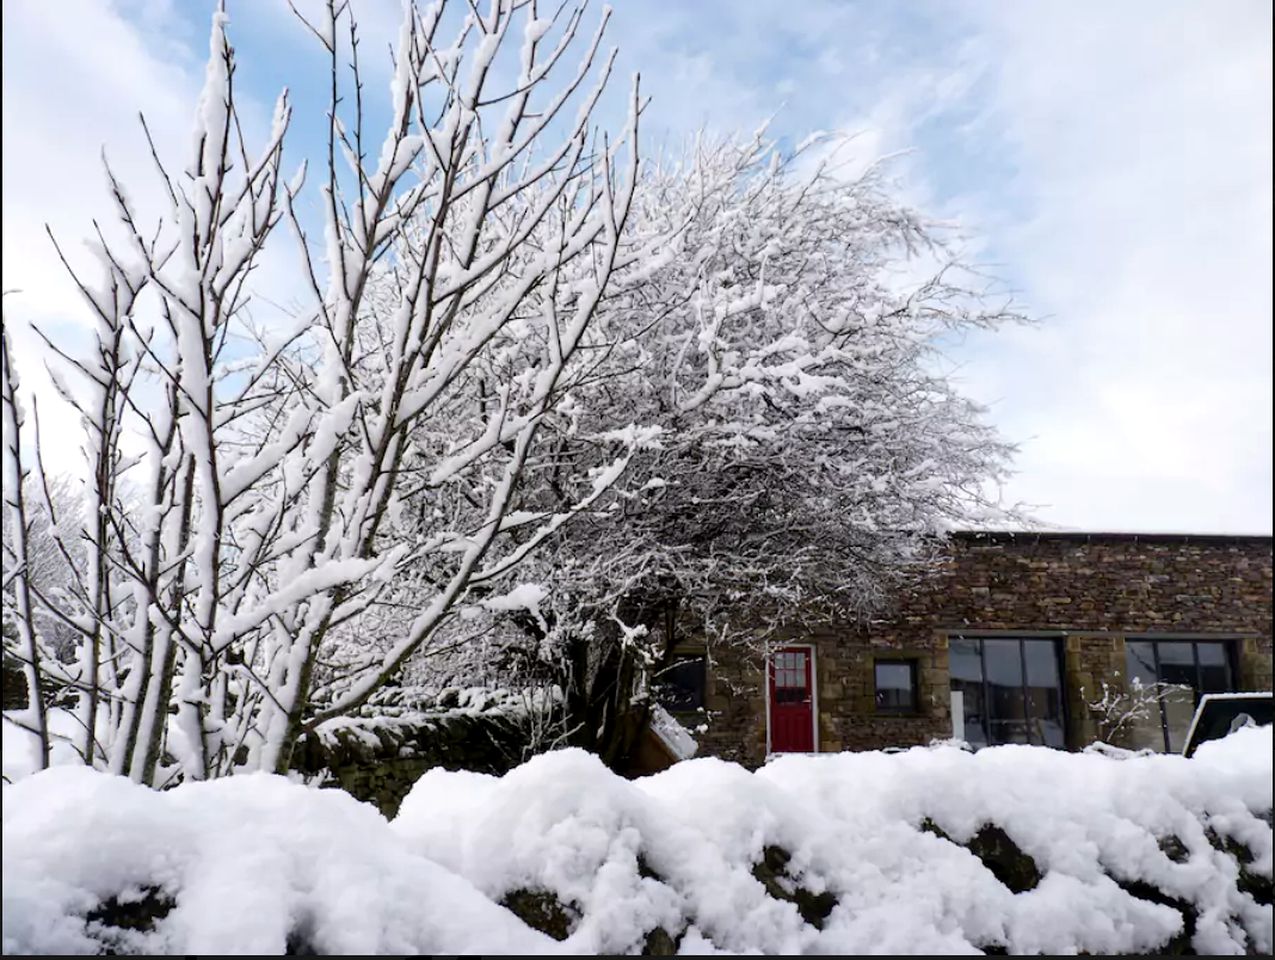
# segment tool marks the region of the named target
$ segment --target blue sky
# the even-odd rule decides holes
[[[775,134],[798,139],[815,129],[856,131],[863,162],[899,152],[890,165],[904,196],[935,217],[959,221],[970,253],[1006,283],[1041,324],[970,339],[951,348],[950,359],[967,392],[991,406],[993,421],[1022,448],[1006,498],[1036,504],[1040,519],[1071,528],[1211,532],[1272,531],[1271,5],[1263,2],[1010,2],[794,0],[618,0],[609,35],[622,51],[609,109],[616,122],[627,75],[639,68],[652,101],[645,125],[648,152],[706,125],[719,132],[751,131],[770,116]],[[71,330],[85,318],[55,265],[42,223],[73,242],[106,207],[96,160],[102,146],[137,195],[154,187],[134,116],[142,108],[169,156],[185,157],[185,129],[198,89],[212,4],[198,0],[11,0],[4,5],[4,287],[23,290],[5,302],[20,347],[26,320]],[[263,125],[280,85],[290,86],[296,106],[292,157],[315,149],[323,128],[322,56],[281,0],[230,0],[231,28],[249,120]],[[369,91],[382,96],[389,68],[384,52],[398,21],[398,0],[354,0],[364,28]],[[268,292],[284,302],[292,295],[285,284]],[[46,390],[34,368],[28,385]]]

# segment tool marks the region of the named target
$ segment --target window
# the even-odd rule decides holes
[[[1158,640],[1127,640],[1126,645],[1127,678],[1131,689],[1136,684],[1147,690],[1147,708],[1129,736],[1129,746],[1180,753],[1200,696],[1206,693],[1233,691],[1233,672],[1227,644],[1223,641]],[[1152,688],[1155,683],[1169,686]]]
[[[909,714],[917,712],[916,663],[911,660],[876,660],[875,665],[875,704],[877,713]]]
[[[697,710],[704,705],[704,698],[706,674],[706,664],[704,655],[681,655],[676,662],[658,675],[655,682],[656,697],[662,706],[673,712],[688,712]]]
[[[1059,644],[1054,639],[1006,637],[971,638],[957,636],[949,640],[949,669],[952,692],[961,700],[964,722],[964,739],[975,747],[1009,743],[1026,743],[1062,748],[1065,744],[1065,725]]]
[[[773,658],[773,677],[774,697],[778,703],[804,702],[810,699],[808,678],[809,670],[806,651],[792,650],[776,653]]]

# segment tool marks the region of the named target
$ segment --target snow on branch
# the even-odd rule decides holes
[[[476,583],[500,580],[618,479],[639,438],[621,445],[580,496],[529,517],[515,508],[526,476],[542,469],[541,433],[576,386],[604,295],[618,272],[633,265],[622,249],[638,177],[636,79],[626,129],[599,144],[594,110],[612,73],[615,53],[603,47],[607,12],[590,32],[584,4],[568,4],[541,20],[535,3],[502,0],[460,5],[457,32],[444,38],[455,4],[405,5],[394,58],[387,127],[373,147],[359,57],[359,28],[350,4],[328,0],[314,20],[299,19],[326,52],[330,74],[326,155],[314,189],[322,211],[322,243],[312,244],[301,211],[306,165],[285,182],[282,165],[293,105],[284,90],[263,144],[247,143],[236,103],[236,57],[225,11],[213,15],[204,82],[193,112],[188,155],[177,177],[150,144],[168,208],[157,225],[143,224],[123,184],[106,168],[123,241],[95,243],[102,283],[91,285],[68,258],[62,259],[97,323],[88,353],[45,337],[59,391],[82,413],[89,470],[75,551],[61,550],[70,590],[44,592],[27,572],[25,535],[6,536],[6,584],[17,590],[16,613],[33,689],[41,669],[74,679],[84,761],[156,786],[248,769],[286,770],[302,731],[357,709],[452,617]],[[297,245],[301,285],[314,296],[289,330],[258,330],[246,311],[254,275],[285,218]],[[18,435],[22,414],[5,343],[6,507],[15,529],[27,530]],[[410,627],[392,639],[354,640],[358,626],[388,611],[411,611]],[[60,663],[38,636],[45,621],[69,623],[77,632],[73,663]],[[477,386],[483,392],[481,428],[456,417]],[[417,494],[439,501],[406,526],[403,506]],[[500,69],[502,50],[517,58],[514,76]],[[49,737],[37,716],[30,725],[47,749]],[[143,450],[123,456],[123,437]]]

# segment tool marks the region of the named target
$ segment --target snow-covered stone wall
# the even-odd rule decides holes
[[[550,696],[501,689],[449,688],[433,691],[414,691],[407,705],[375,704],[369,716],[341,717],[327,721],[300,739],[292,764],[293,770],[317,785],[341,788],[357,799],[375,805],[386,817],[393,817],[414,783],[428,770],[436,768],[502,774],[517,766],[529,754],[536,718],[546,727],[552,720],[555,703]]]
[[[590,755],[571,750],[542,755],[501,777],[435,769],[420,779],[392,821],[346,795],[260,774],[152,792],[124,780],[69,767],[56,768],[3,788],[3,936],[5,952],[332,953],[979,953],[1270,953],[1272,946],[1272,728],[1243,729],[1192,757],[1071,754],[1030,747],[1000,747],[971,754],[954,746],[779,759],[754,772],[712,758],[694,759],[637,782],[615,777]]]

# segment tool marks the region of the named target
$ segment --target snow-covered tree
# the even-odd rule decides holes
[[[50,602],[34,604],[32,613],[42,639],[59,658],[66,659],[74,655],[77,635],[76,630],[57,615],[60,599],[66,591],[75,589],[77,581],[68,571],[82,566],[85,557],[81,541],[53,529],[50,514],[44,504],[50,504],[64,530],[76,530],[82,522],[77,482],[67,475],[47,477],[40,473],[37,477],[28,475],[28,486],[38,480],[45,486],[38,496],[24,497],[24,513],[26,517],[25,547],[28,558],[27,589],[36,597],[45,597]],[[5,510],[3,514],[3,547],[5,564],[16,569],[18,547],[15,537],[14,510]],[[4,614],[7,623],[17,618],[17,578],[6,578],[3,594]]]
[[[10,633],[15,638],[12,652],[23,666],[28,692],[28,706],[23,716],[15,720],[37,739],[41,765],[48,766],[50,756],[50,744],[43,692],[45,687],[41,665],[46,656],[41,648],[31,587],[32,573],[31,527],[24,490],[25,470],[20,440],[26,414],[18,396],[19,382],[13,363],[7,329],[0,332],[0,400],[3,415],[4,503],[7,535],[3,555],[3,584],[7,599],[11,588],[13,599],[13,620],[9,620],[9,603],[5,604],[4,626],[5,630],[5,654],[8,661]]]
[[[86,424],[83,510],[73,534],[44,500],[53,532],[82,544],[83,561],[65,555],[75,585],[60,602],[30,597],[23,537],[15,538],[17,610],[27,665],[78,691],[76,748],[85,761],[154,784],[224,775],[236,769],[286,770],[297,738],[324,720],[357,709],[450,620],[475,584],[494,584],[615,481],[637,443],[616,441],[605,463],[580,466],[570,497],[533,519],[510,514],[525,477],[536,469],[541,425],[561,403],[578,353],[613,278],[641,267],[642,249],[621,244],[637,178],[637,86],[631,93],[628,127],[613,139],[597,132],[591,116],[615,59],[601,49],[606,16],[587,34],[583,5],[557,5],[542,17],[537,0],[406,8],[394,56],[388,129],[375,147],[365,137],[357,26],[346,2],[328,1],[320,19],[303,21],[330,56],[331,92],[326,158],[319,188],[323,243],[311,245],[302,203],[305,167],[285,183],[282,156],[293,109],[284,91],[262,148],[250,151],[234,103],[235,62],[224,10],[215,15],[188,165],[175,175],[151,147],[169,208],[158,225],[147,224],[108,167],[108,181],[124,243],[98,236],[100,283],[63,259],[96,321],[88,354],[50,340],[59,389]],[[299,241],[299,266],[314,301],[291,330],[253,331],[244,310],[262,251],[285,218]],[[331,633],[386,604],[411,613],[391,643],[366,649],[343,684],[320,692],[319,656]],[[5,345],[6,495],[17,529],[26,529],[22,490],[46,488],[28,481],[21,409]],[[79,654],[69,665],[44,652],[32,609],[42,604],[76,629]],[[422,504],[410,540],[391,535],[407,484]],[[482,421],[451,419],[478,382],[487,390]],[[39,717],[28,726],[48,749],[47,727]],[[372,291],[377,274],[393,273],[394,284]]]
[[[573,477],[607,458],[606,438],[637,422],[651,438],[601,502],[554,535],[553,543],[520,569],[521,591],[485,603],[486,615],[506,609],[505,625],[491,621],[487,650],[468,644],[446,666],[452,673],[488,669],[496,656],[510,672],[563,685],[573,738],[618,763],[645,722],[647,693],[671,662],[672,618],[690,619],[711,642],[745,642],[762,652],[771,629],[788,622],[868,614],[938,554],[943,530],[1000,511],[993,491],[1011,452],[942,370],[940,347],[963,332],[1022,319],[1007,303],[993,301],[975,270],[942,240],[942,231],[894,197],[879,167],[850,178],[836,164],[840,139],[814,141],[787,155],[763,133],[751,140],[697,141],[681,162],[650,170],[639,185],[629,242],[640,247],[661,236],[663,253],[641,273],[612,284],[601,307],[592,366],[544,432],[555,454],[520,493],[517,508],[531,518],[553,513],[581,496]]]

